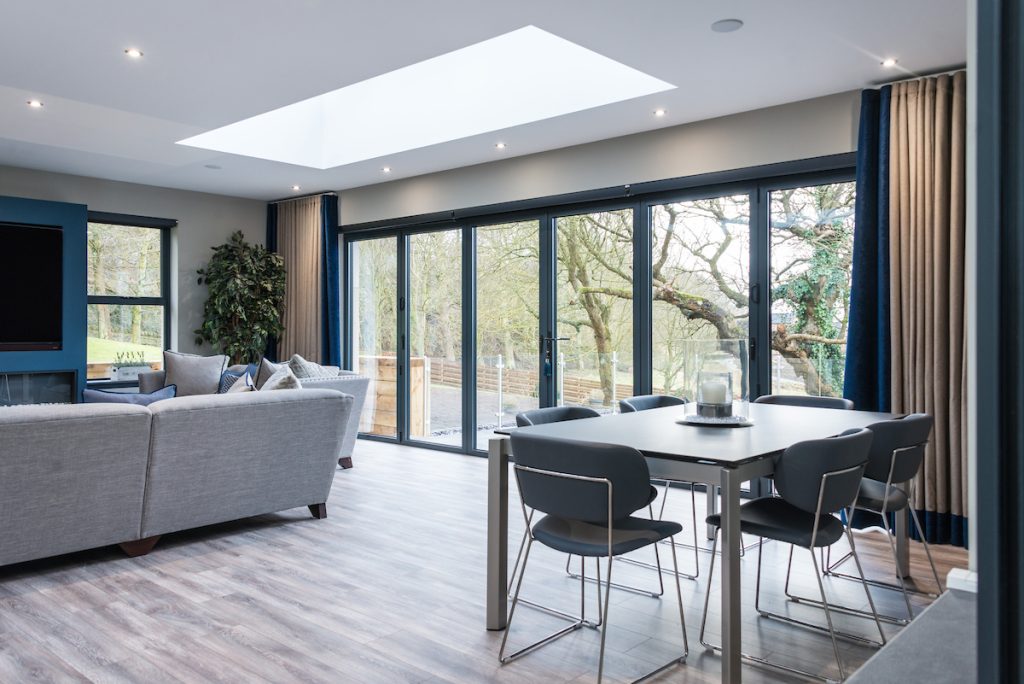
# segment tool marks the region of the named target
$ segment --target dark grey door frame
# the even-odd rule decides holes
[[[1024,208],[1024,47],[1024,14],[1019,0],[977,0],[977,58],[974,73],[977,88],[976,267],[976,378],[977,538],[969,541],[976,545],[979,580],[977,645],[979,682],[1024,682],[1024,664],[1020,655],[1024,584],[1024,419],[1021,408],[1024,401],[1024,375],[1021,360],[1024,350]]]

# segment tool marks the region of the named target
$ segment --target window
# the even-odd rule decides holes
[[[846,340],[851,284],[854,224],[855,182],[843,182],[781,189],[770,191],[772,393],[826,396],[843,396]]]
[[[88,285],[87,378],[91,381],[117,381],[127,377],[115,375],[114,370],[119,363],[145,364],[154,369],[162,368],[162,353],[169,339],[169,285],[168,270],[170,229],[177,223],[169,220],[90,212],[87,243],[88,255],[87,280]]]
[[[496,427],[514,424],[517,412],[557,405],[587,406],[601,413],[618,411],[620,399],[636,394],[668,394],[695,399],[697,373],[704,357],[746,349],[732,366],[742,375],[734,390],[740,399],[772,393],[842,396],[851,277],[855,192],[851,155],[717,174],[713,178],[655,182],[570,197],[457,212],[455,218],[422,217],[399,223],[347,228],[347,364],[373,380],[360,430],[365,434],[449,450],[481,452]]]

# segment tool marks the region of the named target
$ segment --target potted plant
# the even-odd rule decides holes
[[[227,243],[212,248],[214,255],[204,269],[198,269],[198,283],[207,285],[208,295],[204,308],[204,319],[201,327],[195,331],[197,344],[208,343],[229,357],[232,364],[256,362],[262,355],[270,339],[277,337],[283,332],[283,311],[285,291],[285,269],[282,257],[261,246],[246,242],[241,231],[235,231]]]
[[[121,381],[137,381],[140,373],[150,370],[150,364],[145,360],[145,356],[144,352],[127,351],[115,353],[114,361],[111,367],[111,376],[112,380]]]

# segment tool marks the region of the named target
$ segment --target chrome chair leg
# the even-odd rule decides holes
[[[659,544],[669,545],[674,547],[679,546],[685,548],[692,548],[694,553],[695,569],[692,574],[686,573],[679,573],[679,575],[688,579],[697,580],[700,574],[699,565],[699,551],[697,537],[697,529],[695,499],[695,494],[691,488],[691,501],[693,532],[693,536],[694,542],[692,547],[688,544],[675,542],[673,538],[662,540]],[[657,566],[648,562],[626,557],[620,557],[619,561],[634,565],[660,571],[660,564]],[[666,492],[663,498],[658,519],[663,520],[665,504],[669,490],[668,481],[664,481],[666,485]]]
[[[930,551],[930,547],[925,537],[925,531],[920,522],[913,506],[908,506],[914,523],[920,537],[926,553],[938,591],[938,594],[942,594],[944,590],[941,582],[934,562]]]
[[[675,548],[676,544],[671,544],[673,560],[673,564],[679,609],[679,616],[683,640],[684,650],[682,656],[673,659],[661,666],[651,671],[632,681],[632,684],[638,684],[653,677],[678,664],[685,664],[687,658],[689,654],[689,647],[684,614],[684,610],[680,583],[679,579],[678,564]]]
[[[578,618],[574,617],[571,624],[507,656],[504,654],[516,609],[520,603],[526,603],[519,598],[533,540],[528,536],[522,567],[517,579],[512,601],[509,611],[508,620],[499,651],[499,662],[503,665],[519,658],[537,649],[585,626],[591,626],[595,623],[587,623],[583,610],[585,605],[585,596],[581,596],[581,614]],[[581,581],[581,592],[584,585]],[[607,605],[607,595],[604,603]]]

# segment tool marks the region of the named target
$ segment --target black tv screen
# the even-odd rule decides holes
[[[16,224],[0,222],[0,351],[58,350],[62,348],[62,287],[63,265],[63,230],[58,227]]]

